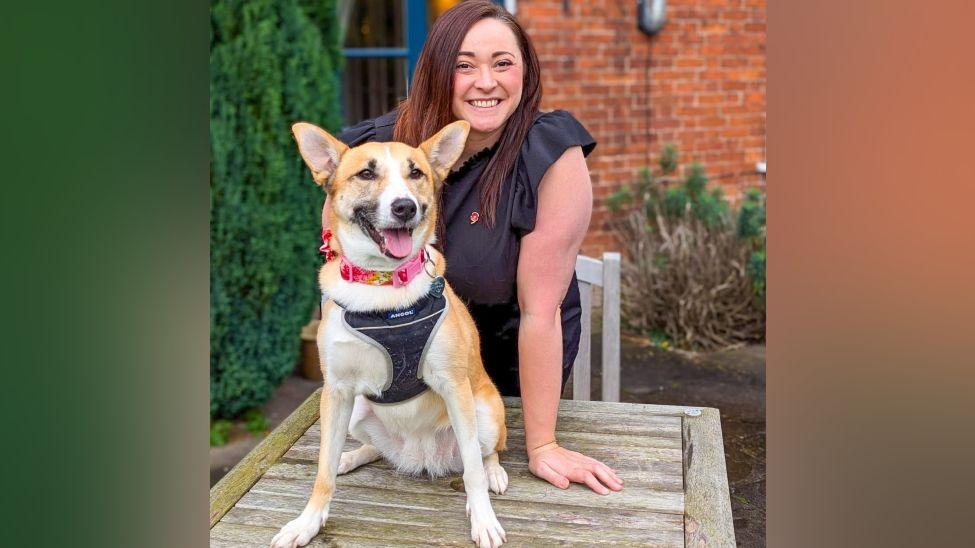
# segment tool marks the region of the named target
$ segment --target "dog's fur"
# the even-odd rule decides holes
[[[380,394],[388,376],[383,354],[346,331],[336,300],[352,312],[406,308],[429,292],[432,276],[422,272],[402,288],[347,282],[339,276],[339,260],[326,262],[319,274],[321,289],[332,298],[325,304],[317,337],[325,381],[321,405],[321,443],[317,475],[310,500],[300,516],[283,527],[271,542],[274,548],[306,545],[325,523],[337,476],[383,456],[401,471],[415,474],[425,471],[434,476],[463,471],[472,538],[479,547],[500,547],[506,536],[491,506],[488,490],[503,494],[507,486],[508,476],[499,463],[498,452],[505,448],[506,432],[503,403],[480,358],[478,333],[470,314],[448,285],[444,292],[449,304],[446,317],[435,335],[421,367],[422,377],[432,389],[413,399],[394,405],[374,405],[363,394]],[[425,248],[432,262],[424,267],[443,277],[446,260],[432,248],[437,220],[436,191],[463,150],[469,130],[468,122],[460,121],[449,125],[416,149],[401,143],[368,143],[352,149],[312,124],[298,123],[292,127],[300,152],[318,184],[323,185],[332,199],[330,225],[333,231],[332,248],[355,265],[374,270],[392,270]],[[406,257],[396,259],[380,246],[375,234],[388,227],[412,229],[412,248]],[[394,199],[413,199],[417,212],[408,222],[394,217],[390,210]],[[354,451],[340,453],[348,432],[363,445]]]

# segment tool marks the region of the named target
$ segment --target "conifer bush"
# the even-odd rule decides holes
[[[739,237],[748,240],[752,243],[752,251],[748,261],[747,270],[752,282],[754,294],[763,311],[765,310],[765,268],[766,246],[766,199],[758,189],[749,189],[740,208],[737,228]]]
[[[738,343],[763,339],[765,327],[764,299],[765,215],[764,199],[757,190],[749,192],[736,217],[719,187],[708,190],[708,180],[704,168],[694,162],[683,179],[678,176],[677,148],[667,144],[655,170],[643,169],[633,187],[624,185],[608,199],[611,210],[623,213],[614,224],[626,258],[622,266],[622,316],[626,328],[687,349],[710,350]]]
[[[320,230],[320,212],[324,195],[313,183],[298,154],[289,128],[294,121],[308,120],[336,132],[340,127],[338,80],[341,60],[334,0],[212,0],[211,5],[210,80],[210,200],[211,299],[210,340],[210,418],[231,418],[264,402],[295,365],[299,350],[299,333],[318,298],[315,272],[320,263],[316,240]]]

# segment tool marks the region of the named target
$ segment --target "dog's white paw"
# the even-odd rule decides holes
[[[342,452],[336,474],[340,475],[345,474],[354,470],[365,464],[372,462],[380,458],[380,452],[372,445],[365,444],[359,448],[351,451]]]
[[[508,484],[508,477],[506,472],[500,464],[494,463],[490,463],[485,466],[485,472],[488,483],[489,489],[496,494],[502,494],[506,491]]]
[[[489,507],[486,512],[475,512],[471,514],[471,537],[475,544],[480,548],[496,548],[501,546],[506,540],[506,534],[496,517],[492,509]]]
[[[308,544],[313,537],[318,533],[327,515],[324,513],[317,512],[312,514],[307,514],[303,512],[302,515],[286,524],[273,538],[271,542],[271,548],[295,548]]]
[[[471,523],[471,538],[479,548],[496,548],[501,546],[506,539],[506,534],[498,521],[486,491],[480,493],[469,493],[467,508]]]
[[[359,466],[357,455],[353,452],[348,451],[341,454],[340,460],[337,472],[337,475],[343,475]]]

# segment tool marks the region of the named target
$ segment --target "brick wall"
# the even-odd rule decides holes
[[[667,25],[651,38],[636,27],[636,2],[632,0],[518,0],[516,15],[531,36],[540,57],[544,90],[543,109],[569,109],[589,130],[599,143],[588,162],[594,186],[595,203],[592,222],[582,252],[593,256],[617,248],[606,226],[609,214],[605,199],[622,184],[633,180],[639,169],[655,162],[664,142],[674,142],[680,150],[682,165],[696,159],[704,164],[713,183],[722,185],[731,200],[736,201],[745,188],[763,184],[763,178],[754,170],[757,161],[765,161],[766,79],[766,0],[667,0]]]

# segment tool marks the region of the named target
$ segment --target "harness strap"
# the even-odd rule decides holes
[[[386,359],[387,369],[387,380],[380,395],[366,395],[372,402],[382,404],[393,404],[405,402],[418,396],[430,388],[423,380],[421,368],[431,344],[443,321],[449,308],[448,302],[443,293],[444,284],[442,278],[437,278],[431,286],[431,291],[413,306],[396,310],[379,312],[351,312],[343,308],[342,313],[343,324],[350,333],[380,351]]]

